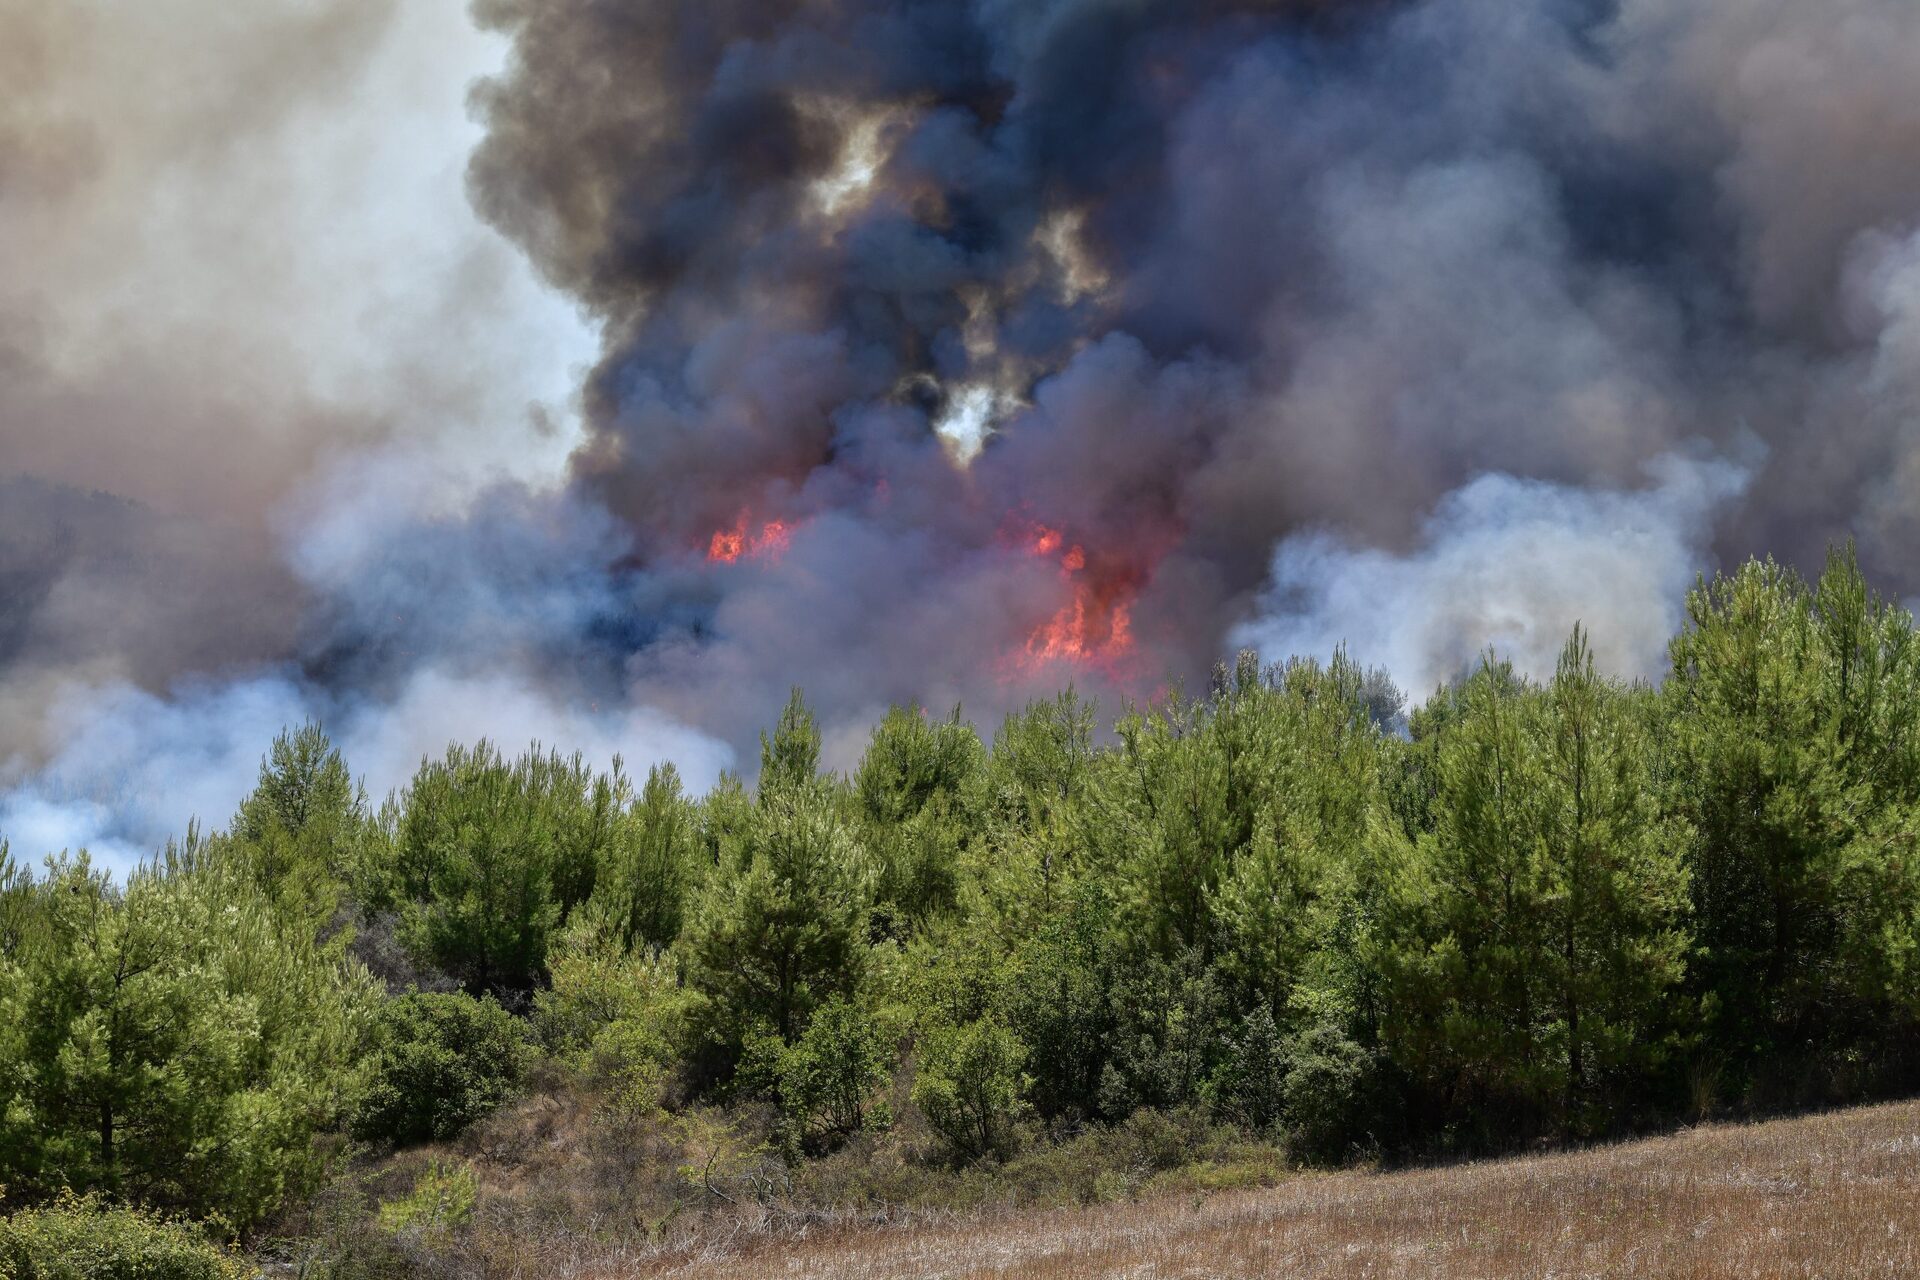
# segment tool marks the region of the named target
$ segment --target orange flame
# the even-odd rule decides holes
[[[1081,544],[1068,544],[1062,530],[1034,524],[1022,539],[1028,553],[1039,559],[1058,559],[1061,575],[1069,584],[1072,599],[1028,636],[1023,652],[1015,656],[1018,666],[1029,669],[1060,660],[1082,663],[1110,664],[1132,652],[1131,607],[1139,585],[1137,573],[1123,566],[1104,566],[1091,560]]]
[[[776,520],[764,522],[756,529],[751,528],[748,515],[742,511],[732,527],[714,532],[707,548],[707,559],[712,562],[732,564],[743,558],[764,558],[777,559],[789,548],[793,530],[788,523]]]

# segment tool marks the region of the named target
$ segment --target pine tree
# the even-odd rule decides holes
[[[320,950],[306,930],[294,927],[249,878],[226,865],[176,857],[133,873],[122,890],[81,856],[51,860],[33,895],[35,942],[0,962],[0,1022],[12,1029],[0,1063],[0,1179],[17,1195],[71,1186],[198,1213],[219,1212],[240,1226],[254,1220],[313,1172],[310,1139],[338,1113],[374,989],[364,972]]]
[[[1910,616],[1871,595],[1850,550],[1833,555],[1816,590],[1773,562],[1752,562],[1695,590],[1688,599],[1688,626],[1672,643],[1673,672],[1665,688],[1674,726],[1673,806],[1694,831],[1689,850],[1699,951],[1693,964],[1711,1053],[1733,1088],[1800,1094],[1796,1076],[1825,1071],[1854,1045],[1885,1039],[1892,1022],[1912,1026],[1910,968],[1915,940],[1917,803],[1920,793],[1915,721],[1920,714],[1920,664]]]
[[[1598,677],[1584,630],[1577,626],[1564,649],[1536,725],[1544,766],[1537,843],[1546,937],[1538,969],[1555,1014],[1543,1034],[1564,1058],[1563,1122],[1577,1130],[1605,1126],[1605,1088],[1631,1080],[1660,1063],[1672,1027],[1671,993],[1682,977],[1687,946],[1687,877],[1682,854],[1684,830],[1662,817],[1651,745],[1633,701],[1638,695]]]
[[[978,789],[985,756],[978,737],[955,708],[950,718],[935,722],[913,708],[894,707],[877,726],[852,784],[861,820],[861,839],[874,856],[877,871],[876,900],[903,936],[958,908],[962,859],[969,841],[970,800]]]
[[[364,794],[354,783],[341,755],[318,725],[309,723],[294,731],[281,732],[262,761],[255,790],[242,802],[231,825],[228,841],[213,841],[208,856],[233,858],[274,902],[318,932],[331,926],[367,839],[371,821]]]
[[[773,733],[761,735],[762,756],[759,789],[763,797],[775,796],[791,789],[813,785],[817,778],[821,745],[821,735],[815,718],[805,702],[801,690],[795,687]]]
[[[871,882],[834,798],[819,788],[786,788],[763,796],[741,840],[735,862],[717,869],[701,896],[685,939],[689,983],[705,1000],[703,1019],[711,1043],[735,1053],[757,1026],[791,1044],[804,1029],[813,1009],[824,999],[856,990],[864,968]]]
[[[510,763],[484,740],[474,748],[452,747],[442,760],[425,762],[401,800],[393,837],[392,892],[400,909],[400,936],[415,957],[458,976],[471,991],[519,995],[531,990],[541,978],[548,944],[570,911],[591,895],[598,868],[620,822],[626,784],[619,774],[596,779],[577,755],[568,759],[536,747]]]
[[[601,864],[589,908],[611,928],[614,937],[626,948],[669,947],[682,930],[687,900],[701,876],[695,808],[684,796],[677,771],[670,763],[652,768],[637,800],[620,819],[601,852]]]
[[[1538,699],[1508,664],[1489,656],[1453,698],[1454,709],[1437,744],[1438,789],[1432,831],[1423,835],[1402,897],[1412,924],[1395,959],[1400,970],[1395,1050],[1457,1106],[1484,1119],[1494,1108],[1509,1108],[1507,1122],[1523,1129],[1541,1123],[1540,1103],[1561,1093],[1563,1073],[1540,1033],[1548,1012],[1538,964],[1549,940],[1546,871],[1535,839],[1542,826],[1542,765],[1529,749],[1529,719],[1539,714]]]

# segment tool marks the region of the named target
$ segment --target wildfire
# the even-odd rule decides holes
[[[1036,558],[1056,560],[1071,592],[1071,600],[1029,635],[1022,652],[1016,655],[1017,665],[1029,669],[1060,660],[1081,663],[1109,664],[1132,652],[1131,607],[1138,588],[1138,575],[1129,568],[1100,565],[1078,543],[1069,544],[1062,530],[1037,524],[1026,531],[1022,540],[1026,552]]]
[[[708,546],[707,557],[710,562],[731,564],[743,558],[778,558],[790,545],[793,529],[788,523],[776,520],[764,522],[755,529],[746,513],[742,511],[732,527],[713,532]]]

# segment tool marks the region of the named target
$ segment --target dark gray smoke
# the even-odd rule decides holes
[[[1680,564],[1631,594],[1595,588],[1594,626],[1630,633],[1634,668],[1658,658],[1640,639],[1693,568],[1752,550],[1811,560],[1828,542],[1856,536],[1875,575],[1904,592],[1920,586],[1904,552],[1912,511],[1920,193],[1920,11],[1905,0],[1851,0],[1815,8],[1780,0],[1442,0],[1400,5],[1071,0],[1048,3],[664,3],[642,7],[487,0],[478,12],[515,40],[511,71],[481,94],[490,133],[471,171],[477,206],[604,322],[607,347],[588,384],[589,440],[573,462],[576,490],[620,516],[650,559],[681,557],[742,512],[799,526],[783,570],[717,583],[712,611],[634,658],[640,687],[732,735],[789,679],[803,679],[851,713],[900,697],[979,692],[997,656],[1018,650],[1062,598],[1006,540],[1008,526],[1039,521],[1084,546],[1113,594],[1130,599],[1138,656],[1116,684],[1195,675],[1255,608],[1275,545],[1306,529],[1413,556],[1444,496],[1486,473],[1616,492],[1660,485],[1655,460],[1717,452],[1753,473],[1662,534]],[[1540,566],[1576,598],[1592,573],[1570,538],[1567,561]],[[956,421],[986,444],[964,467],[953,456]],[[1403,602],[1382,598],[1366,631],[1390,631]],[[1456,627],[1467,654],[1503,627]]]
[[[420,343],[438,429],[397,432],[361,412],[264,489],[277,571],[298,588],[293,624],[165,665],[174,677],[254,653],[310,705],[371,723],[436,678],[511,681],[554,709],[685,724],[739,747],[798,682],[822,708],[839,762],[889,701],[962,702],[979,718],[1070,679],[1109,698],[1195,678],[1235,643],[1323,648],[1342,639],[1421,682],[1450,673],[1492,639],[1529,664],[1581,616],[1620,670],[1655,675],[1678,594],[1692,573],[1756,551],[1811,566],[1829,543],[1854,537],[1874,579],[1901,594],[1920,590],[1907,548],[1920,530],[1920,6],[1900,0],[1445,0],[1299,3],[1263,0],[478,0],[476,18],[511,43],[507,64],[473,98],[485,134],[467,172],[473,206],[597,326],[602,346],[578,399],[584,429],[562,486],[517,477],[422,501],[476,435],[499,457],[525,418],[488,416],[490,359],[444,362],[497,330],[455,291]],[[28,452],[20,469],[118,491],[122,461],[49,466]]]

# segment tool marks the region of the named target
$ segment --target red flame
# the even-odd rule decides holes
[[[718,563],[733,563],[743,558],[777,558],[787,550],[791,542],[792,528],[788,523],[776,520],[764,522],[754,529],[746,513],[742,511],[732,527],[714,532],[707,548],[707,560]]]
[[[1056,560],[1072,595],[1069,601],[1028,636],[1023,650],[1015,656],[1016,665],[1029,670],[1057,660],[1110,666],[1133,651],[1131,608],[1139,587],[1139,574],[1129,566],[1109,564],[1090,556],[1080,544],[1069,544],[1062,530],[1043,525],[1033,525],[1020,537],[1026,551],[1036,558]]]

